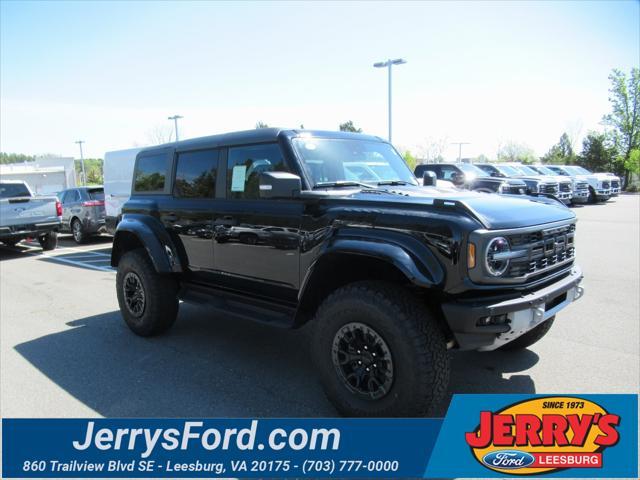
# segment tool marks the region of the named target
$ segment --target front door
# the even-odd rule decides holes
[[[230,284],[238,290],[255,295],[295,302],[299,284],[300,227],[304,205],[299,200],[268,200],[259,198],[259,173],[267,171],[290,171],[278,145],[272,143],[228,148],[226,167],[226,199],[216,201],[214,220],[214,262],[216,270],[225,278],[225,284]]]

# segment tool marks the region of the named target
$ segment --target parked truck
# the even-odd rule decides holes
[[[57,245],[57,233],[60,229],[62,210],[61,204],[56,196],[35,196],[29,187],[24,181],[12,180],[1,180],[0,185],[0,242],[8,246],[14,246],[23,239],[32,238],[37,239],[44,250],[54,250]]]
[[[143,150],[137,154],[130,198],[124,205],[112,248],[111,266],[117,267],[116,292],[122,317],[132,332],[145,337],[166,332],[177,318],[180,301],[201,303],[227,318],[244,318],[292,329],[311,322],[310,348],[324,391],[340,413],[351,416],[413,416],[433,413],[449,387],[449,350],[510,350],[527,348],[544,337],[551,328],[557,313],[582,296],[582,273],[576,262],[576,215],[557,199],[544,196],[501,195],[437,188],[435,175],[427,173],[420,184],[393,146],[378,137],[344,132],[261,129],[188,140]],[[378,179],[369,181],[348,179],[352,163],[383,162]],[[283,237],[279,243],[270,238],[276,229]],[[243,241],[239,233],[256,235]]]
[[[116,228],[121,218],[122,205],[129,199],[131,192],[131,187],[133,175],[133,171],[136,155],[142,148],[129,149],[106,152],[105,154],[103,166],[104,186],[105,220],[106,231],[111,234],[115,233]]]

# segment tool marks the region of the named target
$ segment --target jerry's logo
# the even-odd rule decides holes
[[[606,447],[615,445],[620,438],[617,429],[621,416],[609,413],[596,403],[576,397],[546,397],[522,401],[498,412],[482,411],[480,415],[480,422],[474,431],[465,433],[465,439],[476,459],[485,466],[497,472],[524,475],[546,473],[565,468],[602,468],[602,453]]]

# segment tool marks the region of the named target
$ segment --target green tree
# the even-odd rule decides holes
[[[269,128],[269,125],[266,123],[261,121],[257,121],[255,127],[256,129]]]
[[[542,158],[543,163],[550,164],[564,165],[576,163],[576,156],[572,146],[572,143],[568,134],[565,131],[561,136],[558,143],[551,147],[550,149]]]
[[[593,171],[618,171],[619,169],[616,164],[618,153],[614,145],[605,133],[590,132],[583,141],[583,146],[581,154],[577,159],[577,163],[586,168]]]
[[[629,158],[625,161],[624,166],[625,169],[632,174],[636,175],[640,175],[640,149],[633,149],[630,153]]]
[[[9,153],[0,152],[0,164],[22,163],[34,161],[36,157],[32,156],[23,154]]]
[[[534,163],[537,159],[532,149],[526,145],[516,142],[510,141],[500,147],[497,153],[497,160],[503,162],[521,162],[526,164],[530,163]]]
[[[88,158],[84,159],[85,171],[87,178],[87,184],[98,185],[103,184],[103,160],[98,158]],[[78,158],[75,162],[76,177],[80,184],[82,181],[82,167],[81,162]]]
[[[341,131],[350,132],[361,133],[363,129],[357,128],[355,127],[352,120],[350,120],[346,122],[339,125],[339,130]]]
[[[403,153],[403,158],[405,162],[412,172],[414,171],[417,164],[417,158],[408,150]]]
[[[603,123],[613,128],[614,141],[620,153],[624,174],[628,184],[631,171],[627,168],[633,149],[640,149],[640,68],[632,68],[629,76],[615,68],[608,77],[611,83],[609,91],[609,101],[613,110],[603,118]]]

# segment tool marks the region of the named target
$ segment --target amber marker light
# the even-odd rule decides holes
[[[476,248],[474,243],[469,242],[468,245],[468,251],[467,260],[468,268],[471,269],[475,267],[476,265]]]

